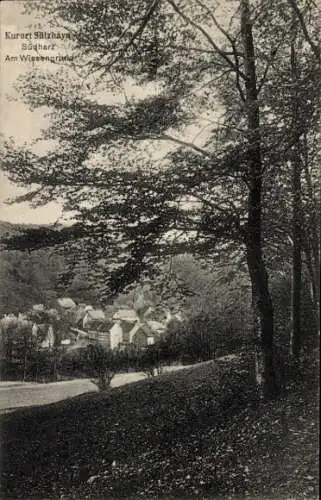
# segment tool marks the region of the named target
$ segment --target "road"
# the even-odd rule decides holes
[[[50,404],[67,398],[76,396],[87,392],[98,391],[96,385],[92,383],[90,379],[77,379],[75,380],[43,384],[18,382],[0,382],[0,412],[10,409],[29,406]],[[128,373],[116,375],[112,381],[111,387],[115,387],[147,378],[143,373]]]
[[[0,382],[0,413],[4,413],[12,410],[16,408],[49,404],[85,393],[99,390],[96,385],[92,383],[90,379],[75,379],[73,380],[42,384],[29,382]],[[111,383],[111,388],[116,387],[141,380],[146,378],[146,374],[142,372],[133,372],[133,373],[116,374]],[[197,366],[201,363],[191,365],[175,365],[164,367],[164,372],[169,372]],[[230,357],[227,356],[219,359],[228,361]]]

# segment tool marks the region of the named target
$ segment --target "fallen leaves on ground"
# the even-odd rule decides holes
[[[214,362],[112,390],[108,393],[85,395],[44,407],[18,411],[2,417],[3,487],[7,498],[71,499],[128,498],[219,498],[317,498],[318,479],[317,452],[317,416],[315,387],[300,385],[290,394],[275,401],[261,402],[257,400],[245,361],[234,359],[220,366]]]

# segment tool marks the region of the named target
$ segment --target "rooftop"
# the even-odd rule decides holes
[[[135,322],[139,319],[137,314],[135,310],[133,309],[119,309],[113,316],[113,320],[120,320],[130,322]]]
[[[102,321],[106,321],[107,319],[103,310],[99,309],[90,309],[92,310],[88,310],[86,314],[87,318],[93,320],[97,321],[98,320]]]
[[[67,297],[63,298],[58,298],[57,301],[60,307],[64,308],[65,309],[72,309],[76,308],[76,303],[70,298]]]

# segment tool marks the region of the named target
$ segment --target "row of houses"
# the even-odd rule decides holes
[[[31,324],[31,334],[40,349],[49,349],[58,344],[66,347],[67,351],[87,346],[88,344],[99,343],[110,349],[117,349],[129,345],[133,345],[137,347],[144,347],[153,344],[166,333],[171,323],[183,321],[180,314],[172,315],[168,309],[155,308],[141,297],[131,308],[125,306],[121,307],[109,306],[104,309],[95,308],[82,303],[77,304],[71,297],[58,298],[53,308],[48,309],[42,304],[34,305],[31,312],[27,316],[21,314],[16,317],[7,314],[1,321],[1,327],[5,328],[9,326],[21,329],[22,325],[26,329],[27,323]]]
[[[172,315],[169,310],[163,312],[161,320],[159,319],[160,313],[150,306],[143,308],[134,307],[130,308],[126,307],[118,308],[111,306],[105,309],[96,309],[90,306],[81,307],[82,305],[77,309],[76,327],[71,327],[71,331],[77,334],[77,338],[74,347],[87,342],[98,342],[111,349],[122,347],[130,344],[138,347],[142,347],[153,344],[165,334],[170,324],[174,321],[180,321],[183,319],[178,315]]]

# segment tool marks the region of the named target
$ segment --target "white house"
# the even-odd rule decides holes
[[[123,329],[121,325],[121,321],[117,319],[115,323],[110,330],[110,347],[111,349],[115,349],[119,347],[123,342]]]
[[[54,326],[50,325],[48,327],[47,333],[44,339],[40,344],[40,347],[43,348],[49,348],[49,349],[54,346],[55,341],[55,337],[53,327]]]

